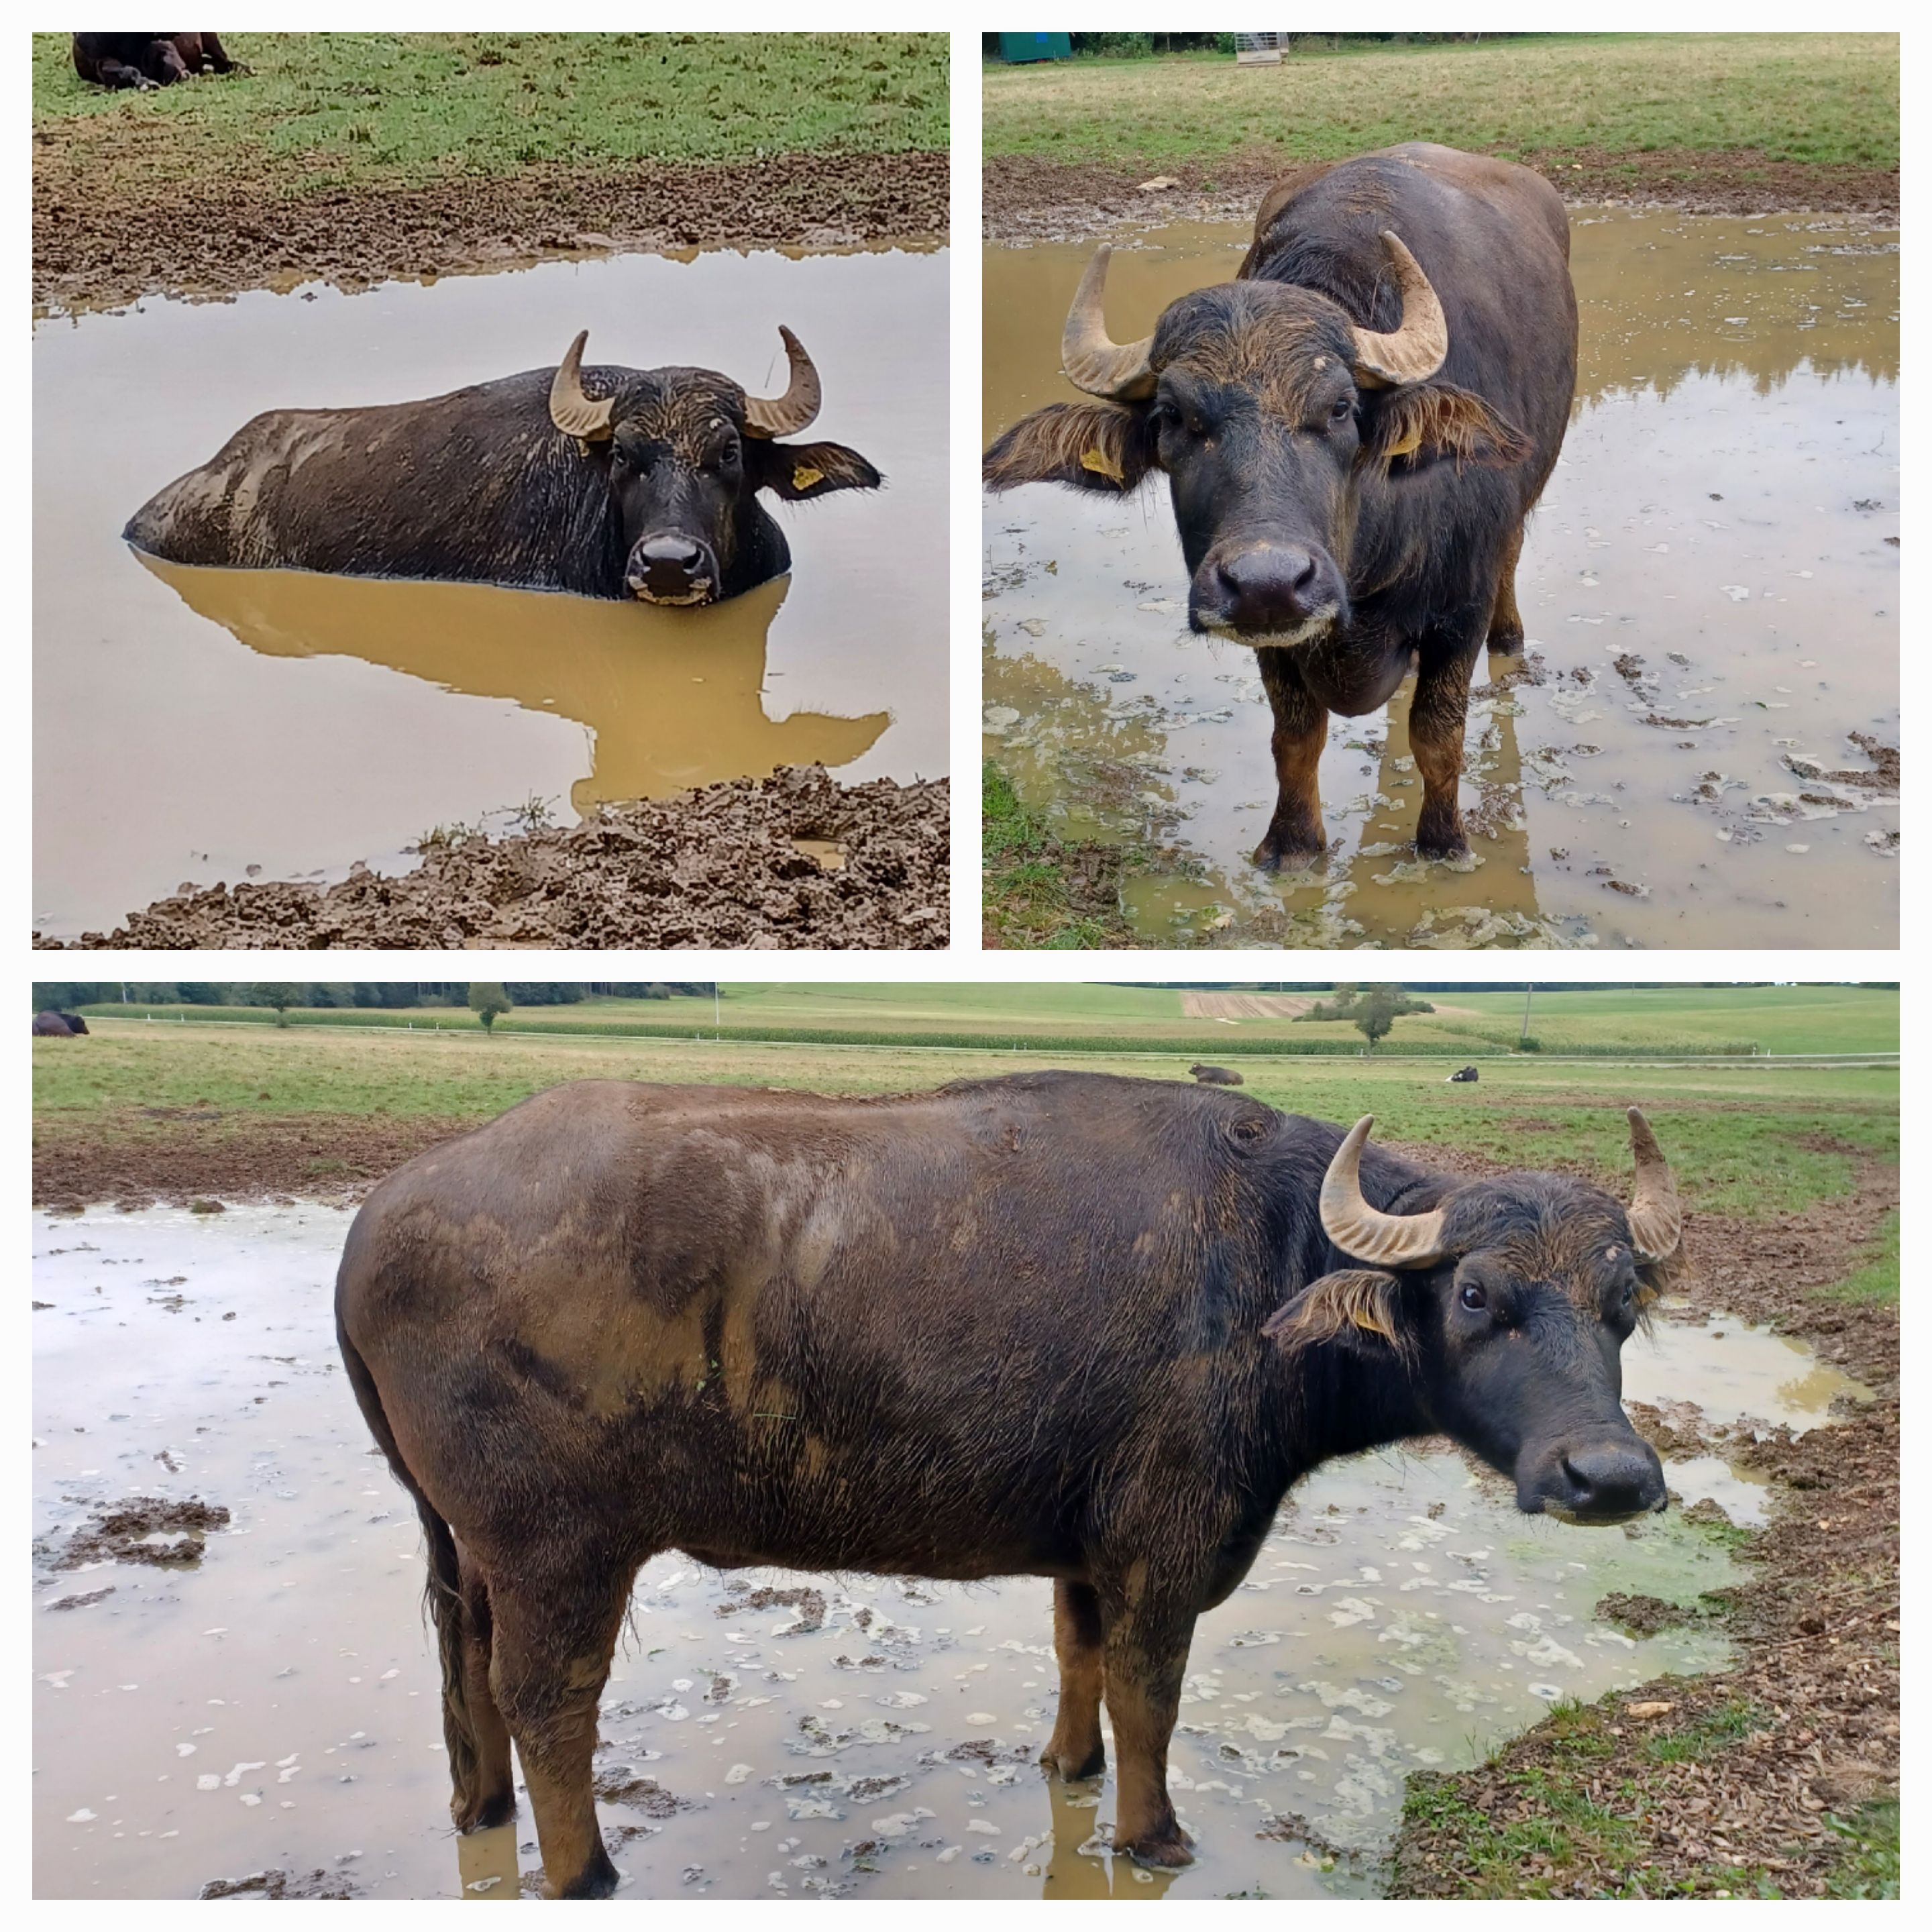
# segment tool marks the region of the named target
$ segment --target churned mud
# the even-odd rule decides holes
[[[982,190],[985,239],[1002,243],[1093,238],[1119,226],[1171,220],[1250,222],[1266,190],[1294,170],[1276,154],[1118,168],[1090,164],[1068,165],[1010,155],[988,158],[982,165]],[[1634,154],[1582,149],[1512,156],[1544,172],[1575,206],[1668,206],[1688,213],[1744,214],[1795,208],[1898,219],[1899,172],[1850,164],[1774,162],[1756,153],[1662,149]]]
[[[946,153],[777,156],[757,161],[710,164],[640,163],[608,169],[524,168],[512,178],[450,180],[424,187],[334,188],[292,196],[274,176],[232,167],[167,186],[151,178],[126,190],[103,178],[96,155],[99,126],[84,117],[35,129],[33,148],[33,297],[38,309],[72,310],[120,305],[157,293],[205,298],[318,280],[352,291],[392,279],[473,272],[545,257],[712,247],[821,247],[945,235],[949,225],[950,160]]]
[[[758,1570],[722,1576],[669,1552],[646,1568],[602,1713],[596,1777],[603,1829],[632,1895],[960,1897],[1310,1895],[1378,1889],[1408,1773],[1466,1766],[1564,1700],[1630,1696],[1665,1671],[1690,1684],[1734,1654],[1710,1604],[1745,1575],[1712,1522],[1742,1484],[1724,1460],[1761,1432],[1790,1466],[1822,1466],[1856,1425],[1823,1427],[1851,1380],[1754,1323],[1716,1316],[1701,1328],[1667,1319],[1625,1352],[1633,1404],[1702,1406],[1696,1441],[1666,1463],[1681,1507],[1629,1529],[1598,1532],[1516,1514],[1506,1487],[1435,1443],[1331,1465],[1292,1492],[1251,1577],[1196,1634],[1173,1756],[1174,1791],[1201,1856],[1183,1874],[1144,1874],[1106,1851],[1112,1785],[1049,1781],[1034,1763],[1054,1709],[1049,1588],[1029,1579],[969,1586]],[[35,1223],[36,1888],[46,1897],[512,1896],[536,1888],[538,1862],[526,1803],[513,1826],[459,1842],[450,1835],[433,1647],[421,1621],[422,1560],[415,1516],[371,1448],[334,1355],[329,1296],[348,1210],[290,1204],[40,1216]],[[51,1564],[120,1511],[189,1503],[229,1512],[193,1568],[100,1558],[58,1571]],[[1670,1612],[1639,1631],[1614,1614],[1638,1599]]]
[[[669,800],[603,807],[576,825],[493,838],[484,832],[426,847],[416,870],[388,876],[360,866],[335,885],[248,881],[187,890],[134,914],[111,933],[86,932],[70,946],[178,950],[202,948],[944,948],[949,926],[950,788],[944,779],[902,786],[887,778],[843,789],[820,768],[806,766],[760,780],[721,784]]]
[[[34,928],[55,939],[106,931],[187,880],[338,884],[356,863],[398,874],[426,836],[513,833],[725,782],[820,764],[848,785],[940,777],[949,760],[946,597],[947,254],[943,248],[886,247],[609,256],[382,287],[352,298],[317,284],[211,304],[153,299],[128,312],[43,320],[34,329]],[[782,378],[781,322],[808,345],[824,383],[818,431],[862,452],[885,476],[883,488],[774,509],[794,554],[791,574],[715,607],[686,610],[496,587],[172,566],[131,551],[120,534],[133,511],[263,410],[400,403],[551,364],[586,326],[593,362],[716,367],[754,388]],[[104,464],[70,426],[90,414],[116,422],[115,460]],[[219,372],[195,382],[155,382],[159,368]]]
[[[1898,814],[1898,256],[1896,232],[1851,217],[1696,217],[1598,208],[1574,213],[1572,260],[1582,320],[1578,397],[1563,454],[1529,527],[1516,581],[1528,648],[1480,666],[1469,707],[1461,800],[1472,854],[1449,863],[1418,860],[1412,837],[1420,782],[1406,738],[1407,687],[1379,714],[1332,720],[1318,776],[1330,850],[1305,872],[1265,874],[1249,861],[1275,800],[1268,710],[1252,652],[1186,629],[1187,576],[1162,487],[1123,500],[1034,485],[986,500],[983,622],[986,749],[1027,809],[1066,842],[1160,842],[1195,862],[1123,876],[1120,912],[1144,945],[1416,947],[1892,945],[1897,933]],[[1059,325],[1090,246],[1052,241],[986,250],[985,434],[1071,392],[1058,373]],[[1108,288],[1115,334],[1144,331],[1169,300],[1234,273],[1247,230],[1182,224],[1122,232]]]

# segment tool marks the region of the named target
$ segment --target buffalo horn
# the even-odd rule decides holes
[[[1124,346],[1113,343],[1106,332],[1103,296],[1111,249],[1104,245],[1096,248],[1076,291],[1064,326],[1062,346],[1062,372],[1075,386],[1087,393],[1117,400],[1142,400],[1152,394],[1156,381],[1150,364],[1152,336]]]
[[[1681,1239],[1682,1218],[1674,1178],[1642,1112],[1634,1106],[1627,1110],[1636,1174],[1634,1192],[1626,1215],[1637,1259],[1652,1262],[1664,1260],[1676,1251]]]
[[[791,331],[781,324],[779,329],[790,365],[788,391],[780,398],[769,399],[746,396],[745,424],[747,434],[766,440],[802,430],[816,418],[822,404],[819,376],[807,352]]]
[[[579,332],[556,370],[550,389],[550,411],[554,424],[560,431],[587,442],[606,440],[610,437],[614,398],[592,399],[585,394],[581,382],[581,358],[588,338],[586,330]]]
[[[1319,1196],[1319,1214],[1324,1230],[1336,1247],[1354,1258],[1388,1268],[1418,1268],[1429,1266],[1443,1257],[1443,1215],[1440,1209],[1408,1216],[1386,1214],[1368,1204],[1361,1192],[1359,1172],[1361,1151],[1373,1124],[1372,1115],[1362,1118],[1342,1139],[1324,1174]]]
[[[1354,328],[1353,373],[1358,383],[1370,386],[1393,386],[1421,382],[1436,374],[1446,359],[1448,344],[1446,321],[1439,301],[1423,270],[1406,246],[1392,231],[1383,231],[1380,238],[1402,298],[1401,322],[1395,333],[1384,334],[1359,328]]]

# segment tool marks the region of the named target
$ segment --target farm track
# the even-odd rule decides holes
[[[225,156],[220,169],[128,170],[103,166],[95,123],[80,121],[37,128],[33,138],[33,300],[37,312],[116,308],[157,294],[206,300],[320,280],[353,291],[383,281],[510,268],[547,256],[668,251],[708,247],[826,247],[944,241],[949,224],[950,157],[944,152],[844,155],[790,154],[746,163],[648,163],[590,168],[532,166],[506,178],[463,178],[410,188],[301,189],[286,174]],[[142,139],[139,130],[122,129],[122,141]]]

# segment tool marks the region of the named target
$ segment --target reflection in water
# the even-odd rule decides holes
[[[1531,641],[1530,676],[1472,699],[1462,800],[1476,868],[1419,866],[1407,853],[1420,785],[1407,760],[1406,690],[1381,716],[1333,720],[1318,776],[1331,850],[1323,867],[1271,880],[1246,862],[1274,799],[1266,703],[1248,652],[1185,629],[1186,573],[1162,488],[1122,502],[1033,485],[988,502],[986,520],[988,755],[1008,764],[1023,799],[1071,832],[1112,816],[1112,836],[1142,836],[1131,814],[1094,808],[1077,769],[1054,770],[1052,746],[1067,720],[1030,711],[1023,692],[1046,668],[1150,740],[1138,788],[1164,799],[1200,874],[1138,874],[1125,886],[1129,917],[1150,942],[1228,945],[1894,944],[1898,801],[1884,791],[1808,777],[1868,765],[1849,734],[1898,743],[1898,260],[1895,240],[1851,220],[1738,219],[1616,212],[1573,216],[1573,261],[1582,326],[1578,402],[1563,456],[1529,527],[1517,588]],[[1058,372],[1058,323],[1091,248],[1060,244],[985,252],[985,433],[1070,394]],[[1125,238],[1109,277],[1108,321],[1118,340],[1143,332],[1175,296],[1232,274],[1246,245],[1243,229],[1184,225]]]
[[[824,754],[844,783],[938,778],[948,767],[946,611],[946,251],[757,250],[556,260],[514,272],[392,282],[353,297],[321,286],[212,303],[150,299],[127,311],[42,321],[34,331],[34,923],[58,938],[106,928],[186,880],[339,880],[358,859],[382,872],[406,868],[410,848],[436,825],[500,824],[520,801],[622,799]],[[766,642],[732,623],[674,632],[634,611],[571,609],[569,599],[466,598],[431,586],[377,585],[365,604],[318,583],[197,586],[142,568],[119,536],[131,510],[198,464],[259,410],[388,404],[548,366],[579,329],[630,366],[702,365],[742,373],[765,394],[784,386],[781,320],[808,344],[824,383],[825,435],[865,451],[886,475],[885,488],[774,508],[790,543],[796,572]],[[111,454],[72,424],[112,422]],[[717,660],[681,669],[676,638]],[[158,381],[157,370],[202,371],[200,380]],[[514,612],[541,614],[532,644]]]
[[[272,658],[352,657],[425,680],[452,692],[496,699],[584,724],[592,740],[591,771],[572,784],[569,802],[580,817],[602,802],[656,798],[725,778],[767,776],[782,766],[817,763],[836,770],[869,750],[892,720],[886,711],[850,719],[806,712],[775,721],[764,710],[766,637],[790,581],[781,578],[724,603],[688,611],[478,585],[381,580],[286,571],[230,570],[183,566],[136,552],[138,560],[200,615],[221,626],[251,650]]]
[[[455,1838],[459,1888],[464,1899],[519,1900],[520,1897],[518,1853],[518,1826],[512,1822]]]

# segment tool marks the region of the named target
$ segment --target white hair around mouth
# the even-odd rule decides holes
[[[633,591],[634,599],[660,607],[689,607],[709,602],[712,589],[710,580],[698,580],[687,591],[674,595],[655,593],[640,585]]]
[[[1201,629],[1250,648],[1287,648],[1311,642],[1326,634],[1334,626],[1340,614],[1340,606],[1331,603],[1306,617],[1300,624],[1289,630],[1263,632],[1241,631],[1224,617],[1202,614],[1194,620]]]

